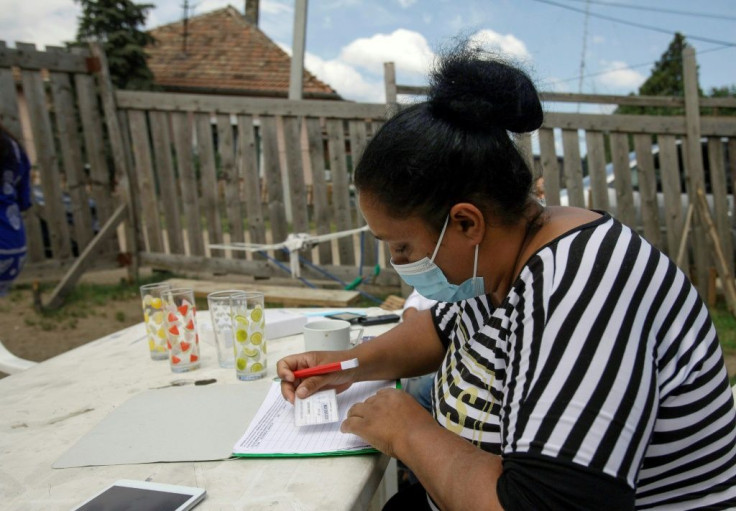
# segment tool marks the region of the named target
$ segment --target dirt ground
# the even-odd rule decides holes
[[[137,293],[132,291],[123,295],[105,299],[100,298],[84,305],[74,304],[62,307],[56,314],[42,315],[35,310],[33,293],[29,286],[22,285],[11,291],[8,296],[0,298],[0,339],[7,349],[19,357],[35,361],[42,361],[135,323],[142,321],[140,298]],[[115,284],[127,274],[122,270],[86,274],[82,281]],[[51,291],[46,289],[41,298],[47,299]]]
[[[74,303],[63,307],[57,314],[41,316],[34,308],[33,294],[29,286],[21,286],[21,289],[14,289],[9,296],[0,298],[0,339],[8,350],[20,357],[34,361],[42,361],[141,321],[142,317],[140,301],[137,291],[132,290],[128,293],[85,301],[83,305]],[[127,276],[123,269],[103,272],[89,272],[82,278],[82,282],[115,284]],[[726,364],[730,377],[736,376],[736,353],[725,353]],[[47,290],[42,296],[47,299],[51,291]],[[0,372],[0,378],[5,377],[4,373]]]

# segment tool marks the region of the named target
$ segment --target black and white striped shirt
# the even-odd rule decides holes
[[[503,302],[495,309],[485,296],[457,303],[439,303],[433,310],[436,327],[448,351],[436,377],[433,391],[434,415],[440,424],[484,449],[503,456],[505,473],[530,476],[552,466],[552,472],[595,477],[604,486],[594,489],[571,482],[555,485],[515,486],[512,494],[498,486],[499,496],[506,509],[535,509],[534,499],[551,509],[590,498],[604,499],[617,488],[630,492],[629,502],[638,509],[692,510],[700,508],[723,509],[736,506],[736,411],[718,339],[707,309],[686,276],[663,254],[619,222],[607,215],[565,234],[542,248],[528,261]],[[526,499],[525,489],[542,494]],[[555,493],[566,493],[561,501]]]

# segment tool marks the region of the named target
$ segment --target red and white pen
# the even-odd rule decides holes
[[[353,358],[345,361],[326,364],[294,371],[294,376],[297,378],[305,378],[311,376],[327,374],[344,370],[346,370],[358,367],[359,363],[357,358]]]

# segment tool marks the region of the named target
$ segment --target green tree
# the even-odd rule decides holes
[[[684,78],[682,56],[683,50],[689,46],[685,38],[681,33],[677,32],[666,50],[652,68],[651,75],[639,88],[638,95],[647,96],[684,96]],[[685,112],[682,108],[660,107],[649,107],[629,106],[623,105],[614,112],[620,114],[676,115],[681,115]],[[703,95],[700,89],[698,94]]]
[[[147,56],[144,50],[145,46],[155,42],[154,37],[141,29],[145,24],[147,13],[154,4],[137,4],[130,0],[74,0],[82,6],[76,38],[76,45],[82,45],[91,41],[100,41],[107,57],[111,76],[114,86],[120,89],[150,90],[155,88],[153,75],[147,64]]]
[[[730,85],[732,86],[715,87],[710,89],[709,97],[718,98],[736,98],[736,85]],[[708,108],[703,110],[704,115],[732,116],[736,115],[736,108]]]

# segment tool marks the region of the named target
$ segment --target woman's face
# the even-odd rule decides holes
[[[431,258],[439,238],[439,233],[424,220],[417,216],[411,216],[403,218],[396,218],[388,215],[384,206],[372,194],[362,191],[359,195],[360,208],[367,223],[376,238],[385,242],[388,246],[393,264],[405,264],[414,262],[426,257]],[[453,241],[455,234],[451,223],[446,230],[435,259],[435,263],[441,268],[450,283],[460,283],[472,276],[473,262],[473,251],[466,254],[455,253],[453,246]]]

